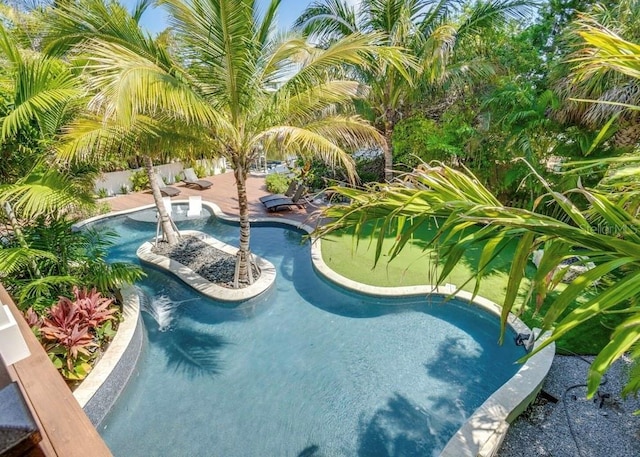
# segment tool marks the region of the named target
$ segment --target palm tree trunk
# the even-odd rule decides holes
[[[384,163],[384,173],[385,181],[390,182],[393,178],[393,150],[391,138],[393,131],[393,122],[386,120],[384,122],[384,132],[385,144],[383,145]]]
[[[144,155],[144,164],[149,180],[155,204],[157,208],[161,224],[163,235],[163,239],[171,245],[178,243],[178,237],[171,222],[170,217],[165,207],[160,190],[158,186],[156,176],[151,157]]]
[[[250,229],[247,192],[246,185],[247,172],[243,164],[238,160],[233,160],[235,178],[238,197],[239,209],[240,232],[239,249],[237,257],[238,265],[236,269],[236,278],[234,278],[234,286],[237,287],[240,280],[245,280],[251,284],[253,278],[249,278],[250,272]]]

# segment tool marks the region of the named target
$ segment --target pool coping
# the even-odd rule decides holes
[[[140,307],[140,299],[136,288],[130,284],[121,289],[123,301],[122,320],[119,325],[115,336],[98,362],[78,387],[73,392],[73,396],[85,412],[95,427],[100,423],[115,401],[131,376],[140,353],[142,342]],[[122,363],[126,357],[127,361],[133,362],[130,367]]]
[[[443,457],[461,457],[492,456],[497,453],[506,435],[509,425],[537,396],[552,364],[556,345],[552,343],[525,361],[517,372],[488,398],[465,422],[439,454]],[[324,277],[346,289],[369,295],[386,297],[393,296],[428,295],[434,293],[441,294],[456,298],[500,316],[501,309],[496,303],[465,291],[456,291],[456,287],[450,284],[437,287],[433,286],[382,287],[363,284],[344,277],[328,267],[321,255],[321,240],[317,238],[311,241],[311,259],[315,270]],[[97,372],[89,384],[97,389],[91,395],[89,386],[83,391],[82,398],[91,398],[108,385],[111,371],[126,349],[120,343],[116,346],[112,343],[106,353],[87,378]],[[289,219],[277,217],[250,217],[250,224],[263,222],[280,224],[303,230],[310,234],[315,230],[310,225]],[[73,227],[78,228],[84,225],[104,218],[117,216],[155,207],[155,203],[122,211],[112,212],[84,220]],[[538,336],[539,330],[530,328],[514,315],[510,313],[507,324],[517,333],[531,334]],[[207,206],[217,218],[231,222],[238,222],[240,218],[225,214],[214,202],[202,201],[203,206]],[[543,335],[537,338],[533,348],[538,348],[549,335]],[[175,199],[171,203],[188,203],[187,199]],[[134,328],[142,319],[136,318]],[[107,355],[114,345],[113,354]],[[105,367],[99,367],[104,362]],[[130,367],[132,373],[135,367]]]

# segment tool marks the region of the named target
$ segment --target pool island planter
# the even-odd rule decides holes
[[[229,302],[245,301],[261,294],[270,288],[275,283],[276,271],[274,264],[260,257],[254,256],[261,275],[253,284],[237,289],[223,287],[209,281],[186,266],[165,256],[153,253],[153,242],[146,242],[139,247],[136,253],[140,260],[175,275],[185,283],[202,294],[217,300]],[[235,256],[239,249],[222,242],[204,233],[192,230],[184,230],[179,233],[184,236],[193,237],[230,255]]]

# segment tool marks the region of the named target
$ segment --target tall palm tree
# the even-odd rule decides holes
[[[27,42],[21,34],[0,25],[0,59],[3,69],[2,87],[4,104],[0,113],[0,146],[4,152],[24,162],[19,164],[11,160],[3,161],[3,178],[0,182],[0,204],[4,213],[0,220],[6,223],[13,238],[0,247],[0,273],[9,277],[7,284],[23,305],[33,299],[41,298],[45,300],[64,292],[65,287],[83,280],[69,271],[84,265],[79,258],[61,258],[42,239],[82,239],[84,234],[71,235],[69,214],[92,207],[94,203],[92,192],[93,176],[82,176],[56,166],[52,151],[64,125],[77,115],[86,99],[81,80],[72,72],[67,62],[38,52]],[[96,285],[115,285],[124,282],[132,282],[141,276],[136,267],[122,264],[106,264],[103,256],[98,259],[91,255],[85,259],[92,265],[91,277]],[[28,237],[28,233],[41,230],[37,236]],[[46,269],[46,265],[57,267]]]
[[[207,142],[197,129],[185,129],[184,120],[158,112],[151,116],[146,111],[136,115],[121,106],[119,99],[128,95],[115,87],[104,89],[104,78],[85,78],[85,88],[92,97],[87,104],[83,114],[66,127],[62,142],[57,146],[59,158],[65,161],[94,161],[114,154],[126,159],[136,155],[142,157],[156,207],[164,239],[171,244],[178,242],[178,235],[163,203],[160,189],[152,162],[165,151],[170,151],[178,157],[184,149]],[[102,50],[91,56],[78,58],[74,53],[84,51],[85,43],[101,41],[103,47],[116,46],[132,55],[145,57],[144,61],[139,64],[142,69],[151,62],[163,71],[176,78],[181,78],[180,66],[168,52],[166,37],[153,38],[142,30],[139,21],[151,2],[141,1],[132,13],[118,2],[104,2],[100,0],[84,0],[77,3],[63,3],[54,8],[41,41],[42,50],[52,56],[68,55],[84,69],[85,58],[99,59]],[[183,104],[188,102],[190,93],[181,92],[179,87],[173,94],[167,93],[165,102],[171,104],[169,111],[175,106],[176,98],[184,98]],[[199,112],[200,119],[207,116]]]
[[[625,105],[640,105],[640,84],[637,79],[605,67],[593,72],[581,72],[568,61],[555,70],[558,76],[554,82],[555,88],[564,103],[554,114],[561,122],[581,124],[591,128],[601,129],[614,115],[619,117],[616,123],[617,130],[612,138],[617,147],[632,147],[640,141],[640,114],[636,111],[625,107]],[[593,28],[605,27],[610,31],[631,41],[640,41],[640,34],[637,25],[640,20],[640,0],[620,0],[609,5],[595,4],[587,11],[583,11],[577,20],[570,24],[565,41],[569,47],[579,45],[580,35]],[[581,99],[599,100],[604,103],[582,103]],[[581,49],[574,57],[580,59],[587,50]]]
[[[168,10],[179,60],[173,59],[164,48],[153,49],[130,45],[133,40],[87,34],[79,47],[86,76],[95,93],[94,104],[120,125],[138,124],[146,134],[153,135],[153,128],[139,121],[141,117],[179,121],[188,128],[207,134],[215,146],[212,153],[224,156],[233,168],[238,193],[240,230],[238,279],[250,282],[250,230],[246,184],[249,165],[260,153],[279,150],[286,153],[318,156],[331,163],[341,162],[355,181],[355,170],[349,151],[381,142],[376,130],[352,112],[352,101],[366,93],[366,88],[338,72],[343,64],[362,65],[374,55],[383,55],[399,67],[403,64],[393,49],[379,47],[379,35],[352,35],[324,49],[316,48],[297,35],[274,35],[274,19],[280,1],[273,0],[264,15],[259,16],[255,0],[197,0],[193,1],[167,0],[162,3]],[[83,8],[72,5],[64,7],[66,20],[76,14],[82,19]],[[100,31],[114,28],[110,22]],[[79,18],[78,27],[85,23]]]
[[[367,98],[368,106],[374,115],[376,124],[386,140],[383,149],[385,164],[385,177],[388,181],[392,178],[393,156],[391,137],[396,123],[409,113],[413,102],[426,92],[438,87],[453,75],[462,76],[486,71],[487,66],[477,62],[470,66],[469,62],[452,64],[452,58],[459,43],[467,37],[479,34],[485,28],[495,26],[497,22],[524,17],[531,2],[527,0],[498,0],[469,3],[463,9],[458,0],[446,0],[435,2],[428,0],[362,0],[357,7],[345,0],[320,0],[311,4],[296,21],[295,25],[307,35],[326,43],[354,34],[382,33],[385,38],[385,44],[405,49],[414,59],[412,65],[402,71],[379,62],[370,62],[355,69],[358,75],[372,89]]]
[[[425,165],[406,177],[406,183],[381,188],[379,192],[370,193],[354,190],[338,190],[352,199],[350,207],[331,207],[323,214],[336,220],[321,230],[320,235],[347,226],[363,227],[363,223],[370,220],[382,221],[383,228],[398,223],[402,233],[391,250],[391,259],[406,245],[416,228],[433,216],[446,220],[433,242],[442,244],[441,250],[444,266],[439,281],[443,280],[470,246],[482,247],[477,267],[477,282],[481,281],[489,268],[490,262],[501,250],[506,240],[518,239],[518,244],[511,268],[502,311],[503,326],[516,301],[528,258],[534,249],[544,248],[544,255],[531,282],[531,288],[523,305],[539,308],[549,289],[563,277],[567,269],[558,267],[563,260],[587,259],[596,266],[584,272],[555,297],[544,314],[543,330],[551,330],[553,335],[540,346],[546,346],[581,324],[609,312],[624,313],[625,318],[614,330],[610,342],[600,351],[590,368],[587,395],[592,396],[597,390],[603,374],[615,360],[628,352],[635,361],[625,393],[640,392],[640,308],[637,301],[640,296],[640,221],[637,216],[637,204],[630,207],[626,204],[635,192],[622,190],[620,198],[613,200],[607,192],[580,187],[561,194],[555,191],[538,175],[539,180],[546,189],[546,194],[539,197],[533,210],[505,207],[469,173],[442,166],[431,167]],[[580,32],[583,43],[583,52],[576,69],[577,74],[587,75],[594,72],[615,71],[640,80],[640,45],[625,40],[606,28],[593,24]],[[569,311],[569,307],[580,294],[598,282],[598,287],[591,290],[591,298]],[[557,210],[552,217],[544,207],[551,203]],[[631,158],[636,173],[639,160],[637,152]],[[626,182],[633,182],[635,177],[627,171]],[[640,110],[640,106],[628,105],[629,109]]]

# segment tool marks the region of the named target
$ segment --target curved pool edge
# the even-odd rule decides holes
[[[441,457],[460,457],[493,456],[497,453],[506,435],[509,425],[536,397],[550,369],[555,353],[555,344],[552,343],[526,361],[514,375],[488,398],[464,423],[441,452]],[[324,277],[346,289],[370,295],[385,297],[403,295],[429,295],[435,293],[454,297],[473,305],[478,306],[493,314],[500,316],[501,309],[496,303],[479,296],[473,297],[471,293],[464,291],[455,292],[455,286],[448,284],[439,287],[431,286],[383,287],[368,285],[351,280],[330,269],[321,256],[321,240],[317,238],[311,242],[311,258],[315,270]],[[251,223],[261,222],[282,224],[303,230],[309,234],[313,233],[314,228],[307,224],[280,217],[255,217],[250,219]],[[155,207],[151,204],[128,210],[113,212],[93,217],[76,224],[78,228],[88,223],[109,217],[117,216]],[[227,215],[214,202],[202,201],[203,206],[207,206],[219,219],[238,223],[239,217]],[[517,333],[532,333],[536,331],[531,329],[515,315],[509,314],[508,325]],[[534,345],[534,349],[540,346],[547,335],[542,335]],[[188,203],[187,199],[176,199],[171,203]],[[118,392],[112,400],[111,405],[117,400]]]
[[[252,284],[242,288],[234,289],[223,287],[209,281],[183,264],[163,255],[159,255],[152,252],[153,242],[144,242],[136,252],[137,256],[141,261],[161,269],[175,276],[192,288],[204,295],[217,300],[229,302],[238,302],[253,298],[263,293],[274,285],[276,277],[276,268],[272,263],[259,256],[253,255],[260,272],[260,277]],[[228,254],[235,256],[238,249],[202,232],[193,230],[181,230],[179,234],[194,237]]]
[[[135,370],[136,365],[142,349],[144,337],[143,327],[140,312],[140,298],[134,286],[129,285],[122,288],[123,306],[123,319],[114,338],[101,358],[89,374],[72,393],[89,418],[94,426],[98,426],[102,421],[117,399]]]
[[[535,399],[540,390],[549,371],[555,355],[555,343],[552,343],[525,361],[518,371],[486,400],[465,422],[440,453],[440,457],[488,457],[496,455],[505,437],[510,423],[523,412]],[[408,296],[437,294],[451,297],[481,308],[499,317],[501,313],[501,306],[483,297],[477,296],[465,291],[457,291],[454,285],[448,284],[437,286],[428,285],[399,287],[380,287],[357,282],[343,276],[331,269],[324,261],[321,251],[321,239],[315,239],[311,247],[311,255],[315,270],[332,282],[350,290],[370,295],[385,297],[403,295]],[[515,315],[510,313],[507,320],[508,325],[516,333],[539,335],[539,329],[531,329]],[[538,348],[548,336],[543,334],[534,344],[533,349]]]

